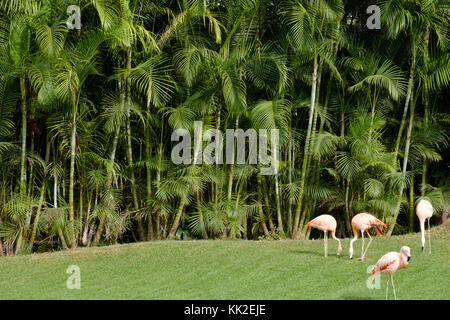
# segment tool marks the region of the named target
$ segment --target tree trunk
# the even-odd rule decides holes
[[[20,177],[20,193],[25,196],[26,192],[26,145],[27,123],[27,108],[25,80],[24,77],[21,77],[20,80],[21,100],[22,98],[21,107],[21,116],[22,120],[21,135],[21,144]]]
[[[312,124],[314,115],[315,107],[316,94],[317,80],[318,66],[317,55],[315,55],[314,60],[313,79],[311,93],[311,106],[309,114],[309,119],[303,159],[301,177],[300,192],[295,215],[293,228],[292,239],[295,239],[297,235],[300,219],[300,215],[302,211],[305,184],[306,182],[306,176],[307,164],[309,156],[310,146],[310,141],[312,128]]]
[[[203,239],[208,239],[208,234],[207,236],[206,228],[204,223],[203,212],[201,207],[201,203],[200,194],[198,190],[196,193],[197,209],[199,217],[200,226]]]
[[[261,175],[258,174],[257,178],[258,182],[257,189],[258,206],[258,210],[264,234],[267,236],[269,236],[269,232],[266,224],[263,210],[262,201],[262,194],[261,196],[262,191],[261,184],[262,184],[261,180]]]
[[[410,111],[410,117],[405,148],[404,156],[402,173],[403,177],[403,182],[400,188],[399,197],[396,211],[392,219],[387,236],[390,237],[395,227],[397,218],[400,210],[403,193],[406,177],[406,172],[412,131],[414,123],[414,112],[415,102],[413,98],[414,86],[415,69],[416,65],[416,50],[414,45],[414,41],[411,37],[411,62],[410,75],[408,85],[407,95],[405,103],[404,113],[403,113],[401,126],[399,132],[396,143],[395,150],[395,159],[394,164],[396,164],[398,151],[399,146],[401,137],[402,125],[404,126],[403,118],[405,118],[408,107],[410,101],[412,101]]]
[[[169,234],[168,238],[171,239],[171,240],[175,238],[176,232],[178,228],[180,220],[184,207],[185,203],[185,199],[183,197],[180,202],[180,203],[177,214],[176,215],[170,231]]]
[[[276,201],[277,215],[277,219],[279,231],[283,234],[284,234],[283,221],[282,222],[281,209],[280,196],[278,180],[278,172],[275,176],[275,189]]]
[[[26,189],[27,185],[26,160],[26,145],[27,123],[27,107],[26,92],[25,79],[23,76],[20,78],[21,102],[21,116],[22,120],[21,135],[21,141],[20,174],[20,193],[22,197],[25,197],[27,193]],[[23,231],[21,229],[17,240],[15,254],[19,254],[21,252],[22,246]]]
[[[409,190],[409,228],[410,232],[413,232],[414,226],[414,177],[411,177],[411,182]]]
[[[430,109],[430,102],[428,89],[427,82],[424,85],[424,90],[423,94],[424,98],[424,128],[428,128],[429,123]],[[430,32],[428,27],[427,29],[424,41],[424,61],[425,71],[428,75],[429,54],[428,49],[429,42],[429,38]],[[421,193],[422,198],[425,194],[426,181],[427,165],[426,159],[424,157],[423,162],[422,176]]]
[[[76,127],[77,107],[77,103],[75,101],[75,97],[73,97],[72,121],[71,134],[71,150],[70,165],[69,188],[69,218],[71,231],[72,239],[70,239],[70,245],[73,249],[75,247],[74,224],[74,183],[75,167],[76,145],[76,136],[77,132]]]
[[[120,130],[120,125],[117,125],[115,133],[113,140],[113,145],[110,157],[110,160],[113,165],[114,162],[119,138]],[[100,220],[94,239],[93,244],[94,246],[98,245],[101,235],[102,234],[105,220],[106,216],[102,216]],[[108,180],[108,188],[112,188],[112,173],[108,173],[107,182]],[[114,198],[113,197],[112,192],[110,192],[110,199]]]
[[[85,223],[83,231],[82,240],[82,244],[85,246],[89,245],[88,244],[89,219],[90,215],[91,208],[92,192],[89,197]]]
[[[131,189],[134,205],[135,211],[139,211],[139,204],[136,189],[135,176],[133,166],[133,158],[131,136],[130,113],[129,109],[127,112],[127,121],[126,125],[127,135],[127,152],[128,162],[131,171],[130,176]],[[131,47],[127,47],[127,73],[125,77],[125,82],[127,87],[126,98],[129,105],[131,102],[131,85],[130,81],[128,77],[128,73],[131,68]],[[141,217],[136,217],[138,228],[138,234],[141,241],[145,240],[145,234],[143,225]]]
[[[413,62],[410,69],[410,75],[408,85],[407,94],[406,98],[403,112],[400,127],[397,136],[394,152],[394,165],[396,164],[397,160],[398,152],[400,145],[403,130],[406,123],[406,118],[409,106],[412,96],[412,92],[414,83],[415,61],[413,61]]]
[[[145,128],[145,157],[147,162],[146,169],[146,192],[147,198],[145,202],[148,207],[151,198],[152,192],[152,186],[151,169],[148,163],[150,161],[151,157],[150,133],[149,121],[148,121]],[[147,220],[147,240],[150,240],[154,238],[153,229],[153,221],[152,223],[153,217],[150,215],[148,215]],[[148,120],[150,120],[151,103],[150,99],[147,99],[147,114]],[[158,229],[157,232],[158,235]]]
[[[267,213],[268,220],[269,226],[271,232],[275,232],[275,227],[272,218],[270,206],[269,197],[268,191],[266,187],[268,185],[265,183],[261,186],[263,186],[264,197],[265,201],[265,205]],[[265,177],[263,181],[266,182],[267,177],[266,179]]]
[[[46,145],[45,166],[44,171],[44,175],[42,184],[40,192],[40,197],[38,206],[36,214],[33,225],[32,233],[29,241],[29,245],[28,246],[30,250],[32,249],[34,240],[37,232],[37,228],[39,221],[40,215],[45,198],[45,190],[46,184],[47,170],[48,172],[47,166],[49,162],[50,154],[50,147],[51,145],[49,139],[49,135],[47,132]]]
[[[403,178],[403,182],[400,187],[399,196],[397,207],[397,209],[391,222],[387,236],[390,237],[395,227],[398,215],[400,210],[403,193],[405,185],[408,160],[412,132],[414,120],[414,114],[415,104],[414,100],[411,104],[410,115],[409,125],[408,127],[407,136],[404,154],[403,167],[402,172]]]

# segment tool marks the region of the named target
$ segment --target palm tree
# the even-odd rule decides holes
[[[368,210],[390,221],[390,231],[414,230],[414,203],[417,197],[430,199],[439,211],[446,206],[448,184],[444,178],[449,172],[445,161],[449,143],[444,89],[450,82],[448,43],[448,12],[443,1],[416,0],[382,1],[383,30],[375,37],[358,24],[359,13],[365,4],[332,0],[171,1],[85,0],[77,2],[82,9],[82,29],[78,31],[66,29],[68,0],[0,0],[0,255],[8,255],[21,252],[73,247],[157,239],[215,238],[272,239],[306,237],[311,235],[299,233],[305,221],[324,213],[332,213],[338,221],[340,235],[349,234],[352,213]],[[192,163],[178,166],[171,163],[171,132],[180,128],[212,140],[210,129],[279,129],[278,171],[272,176],[260,176],[262,164],[252,165],[249,152],[245,151],[243,164]],[[194,150],[206,149],[213,141],[200,141]],[[396,222],[402,205],[410,213]],[[271,154],[273,141],[268,141],[266,153]],[[202,120],[201,130],[193,124]],[[243,151],[233,148],[233,155]]]
[[[403,163],[402,167],[403,179],[405,180],[414,119],[414,110],[415,104],[413,100],[414,85],[416,81],[416,71],[419,53],[425,51],[425,55],[422,55],[422,59],[427,56],[429,36],[431,31],[435,34],[438,40],[437,42],[442,46],[448,46],[448,35],[444,10],[441,1],[435,4],[429,1],[424,0],[406,1],[393,1],[389,0],[382,3],[381,11],[383,12],[382,19],[387,22],[387,35],[395,39],[402,32],[406,32],[408,36],[410,52],[410,65],[408,86],[401,124],[395,146],[396,159],[409,105],[411,102],[410,117],[407,132]],[[395,228],[397,217],[399,212],[396,212],[391,222],[388,234],[390,236]],[[400,189],[400,198],[402,196],[405,183],[403,183]],[[398,210],[400,212],[400,200]],[[424,51],[424,45],[427,47]]]
[[[91,30],[93,31],[84,32],[81,40],[71,47],[71,51],[64,51],[57,67],[56,84],[56,93],[59,99],[71,105],[71,114],[72,118],[71,129],[70,152],[69,201],[69,219],[73,230],[74,214],[74,194],[75,172],[75,161],[77,149],[77,120],[78,108],[83,85],[88,77],[88,76],[97,72],[95,58],[99,45],[107,39],[106,34],[99,30]],[[74,237],[70,242],[72,248],[76,245]]]
[[[287,1],[285,7],[286,9],[282,12],[285,16],[286,23],[289,28],[290,38],[295,50],[308,54],[313,60],[311,95],[311,102],[302,164],[301,175],[300,194],[295,215],[292,238],[295,238],[299,229],[300,217],[302,210],[304,191],[306,183],[306,179],[307,165],[311,148],[311,141],[313,124],[313,120],[315,113],[316,97],[319,69],[319,64],[325,63],[329,66],[331,70],[335,71],[336,69],[327,55],[326,47],[335,34],[337,29],[333,27],[339,24],[343,14],[343,9],[341,1]]]

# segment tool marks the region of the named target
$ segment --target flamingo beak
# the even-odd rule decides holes
[[[411,257],[409,255],[407,258],[408,263],[410,261]]]
[[[424,247],[422,245],[422,253],[424,251]]]

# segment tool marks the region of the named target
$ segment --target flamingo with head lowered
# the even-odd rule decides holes
[[[424,251],[425,243],[425,220],[427,220],[428,224],[428,230],[429,248],[429,252],[431,255],[431,246],[430,225],[430,218],[432,217],[433,213],[433,208],[432,204],[428,201],[424,199],[423,199],[421,200],[420,200],[416,207],[416,215],[418,216],[420,223],[421,232],[421,236],[422,252]]]
[[[379,226],[387,227],[385,223],[372,215],[365,213],[359,213],[353,217],[351,222],[354,235],[354,237],[350,242],[350,246],[349,250],[350,258],[354,257],[353,256],[353,244],[358,238],[358,232],[361,231],[362,239],[362,256],[357,259],[363,261],[370,245],[373,239],[367,231],[370,228],[374,227],[379,235],[385,234],[384,233]],[[364,251],[364,232],[366,232],[370,239],[369,243]]]
[[[335,233],[337,225],[335,218],[330,215],[325,214],[319,216],[315,218],[305,225],[304,229],[306,230],[309,226],[314,227],[323,231],[324,231],[324,238],[325,258],[328,254],[328,239],[327,232],[330,231],[332,238],[338,241],[338,248],[337,255],[340,255],[342,249],[340,240],[335,236]]]

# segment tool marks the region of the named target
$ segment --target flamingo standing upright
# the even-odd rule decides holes
[[[397,300],[393,278],[393,274],[399,269],[406,268],[410,259],[410,249],[407,245],[400,248],[400,252],[390,252],[384,255],[380,258],[371,272],[370,275],[371,276],[378,272],[384,273],[389,275],[392,285],[395,300]],[[386,283],[386,301],[388,298],[389,277]]]
[[[315,218],[305,225],[305,231],[309,226],[314,227],[323,231],[324,231],[324,241],[325,257],[327,257],[328,253],[328,241],[327,232],[330,231],[332,238],[338,241],[338,248],[337,255],[339,256],[342,250],[341,243],[339,239],[335,236],[335,234],[337,223],[335,219],[335,218],[330,215],[325,214],[319,216]]]
[[[420,223],[421,232],[421,236],[422,252],[424,251],[425,243],[425,220],[427,220],[428,224],[428,228],[429,248],[429,252],[431,255],[431,246],[430,225],[430,218],[432,217],[433,213],[433,207],[431,203],[428,201],[424,199],[420,200],[416,207],[416,215],[418,216]]]
[[[358,231],[361,231],[362,239],[362,255],[358,260],[363,261],[366,253],[373,239],[367,231],[369,229],[374,226],[376,230],[379,235],[385,234],[379,227],[380,226],[387,227],[385,223],[373,216],[367,213],[359,213],[353,217],[351,222],[354,235],[354,237],[350,242],[349,255],[350,253],[350,260],[353,256],[353,242],[358,239]],[[370,239],[369,243],[364,251],[364,232],[366,232]]]

